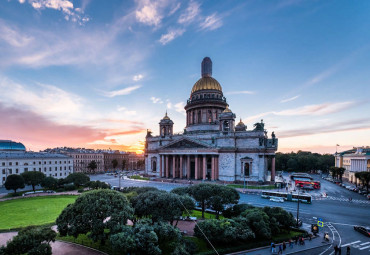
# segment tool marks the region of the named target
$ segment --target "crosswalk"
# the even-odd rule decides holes
[[[353,203],[363,204],[370,205],[370,201],[368,200],[362,200],[354,199],[351,201],[350,202],[348,198],[333,197],[330,196],[326,197],[313,197],[314,200],[330,200],[346,202]]]
[[[345,247],[350,246],[352,250],[353,249],[357,249],[362,251],[368,249],[370,252],[370,244],[369,240],[368,242],[363,242],[359,240],[355,241],[348,243],[342,245],[342,247]]]

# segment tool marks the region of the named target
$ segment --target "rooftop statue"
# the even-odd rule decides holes
[[[254,128],[255,126],[254,131],[264,131],[264,127],[263,118],[260,123],[255,123],[254,126]]]

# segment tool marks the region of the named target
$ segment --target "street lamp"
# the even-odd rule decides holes
[[[297,224],[296,222],[298,228],[299,226],[299,204],[300,200],[299,195],[300,188],[298,186],[298,194],[297,192],[298,196],[297,211]]]

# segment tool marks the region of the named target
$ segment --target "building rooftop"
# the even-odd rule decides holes
[[[0,160],[9,159],[25,159],[44,158],[56,158],[67,159],[71,157],[61,154],[52,153],[36,152],[24,152],[14,153],[0,152]]]

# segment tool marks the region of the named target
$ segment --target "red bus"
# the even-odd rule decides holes
[[[301,188],[308,188],[312,187],[314,189],[320,189],[321,187],[321,185],[319,181],[302,180],[296,179],[295,182],[295,186],[297,186]]]

